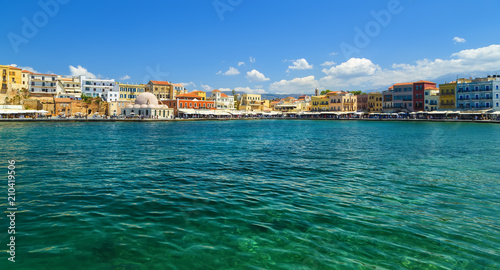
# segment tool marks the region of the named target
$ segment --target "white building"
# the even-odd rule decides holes
[[[107,80],[103,79],[91,79],[84,76],[80,76],[81,86],[81,94],[86,96],[95,97],[100,97],[103,101],[110,102],[114,102],[119,100],[119,87],[117,83],[116,83],[114,79]]]
[[[233,96],[229,96],[223,93],[222,93],[218,90],[213,90],[211,93],[210,100],[213,100],[215,103],[215,107],[218,109],[225,110],[223,109],[233,110],[234,108],[234,98]]]
[[[57,86],[58,98],[63,98],[80,99],[81,97],[82,92],[81,91],[81,87],[80,78],[76,77],[72,78],[64,78],[60,76],[58,76],[58,82]]]
[[[31,74],[29,90],[30,95],[36,97],[54,97],[58,95],[57,88],[57,75],[51,74],[40,74],[35,73]]]
[[[437,88],[426,88],[424,91],[424,99],[425,111],[433,111],[438,109],[439,99],[439,89]]]
[[[141,94],[135,99],[135,105],[130,104],[125,107],[121,109],[121,113],[127,117],[131,117],[138,116],[142,118],[151,118],[166,119],[170,119],[174,117],[174,109],[170,108],[165,105],[160,105],[156,96],[150,92],[146,92]]]

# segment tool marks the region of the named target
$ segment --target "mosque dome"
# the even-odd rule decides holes
[[[146,92],[141,94],[136,98],[135,103],[137,105],[158,105],[158,101],[157,97],[153,94],[148,92]]]

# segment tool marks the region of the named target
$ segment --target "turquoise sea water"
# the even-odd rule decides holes
[[[19,210],[16,216],[16,263],[7,261],[8,220],[4,211],[0,219],[0,269],[500,269],[500,125],[493,124],[270,120],[266,121],[233,121],[152,123],[0,123],[0,156],[4,167],[0,191],[1,209],[7,209],[7,160],[16,159],[16,197]]]

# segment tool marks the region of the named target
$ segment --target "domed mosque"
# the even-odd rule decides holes
[[[156,96],[149,92],[145,92],[136,97],[135,105],[129,105],[124,108],[121,112],[127,117],[131,117],[138,116],[142,118],[173,118],[174,110],[169,108],[165,105],[160,105]]]

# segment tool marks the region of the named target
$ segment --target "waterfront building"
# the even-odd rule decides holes
[[[137,116],[147,118],[173,118],[174,114],[174,110],[163,104],[160,104],[158,99],[154,94],[149,92],[144,92],[136,97],[134,105],[130,104],[125,107],[121,112],[124,116],[129,117]]]
[[[183,94],[186,94],[187,92],[187,91],[182,84],[171,84],[173,89],[174,95],[175,96]]]
[[[329,109],[329,97],[325,95],[321,95],[323,96],[312,96],[311,99],[311,111],[316,112],[328,111]]]
[[[107,102],[111,102],[118,101],[119,97],[119,88],[117,84],[114,79],[95,79],[89,78],[85,76],[80,77],[81,86],[81,90],[82,96],[93,97],[93,98],[98,97]]]
[[[59,94],[57,87],[58,80],[57,79],[57,75],[53,74],[48,74],[32,73],[30,80],[29,93],[31,97],[50,98],[54,98]]]
[[[200,91],[196,90],[198,91],[193,91],[192,93],[196,94],[201,97],[199,98],[202,100],[207,100],[206,96],[206,92]]]
[[[395,111],[413,111],[413,83],[397,83],[392,86],[393,92],[393,107]]]
[[[176,96],[176,99],[164,100],[161,101],[162,104],[166,105],[174,110],[174,115],[179,116],[183,112],[188,112],[195,111],[203,112],[209,110],[214,110],[216,109],[215,105],[215,101],[211,100],[200,100],[200,97],[198,95],[191,92],[191,93],[184,94]]]
[[[378,92],[373,92],[368,94],[368,112],[373,113],[382,112],[383,108],[383,97],[382,93]]]
[[[368,110],[368,94],[359,94],[361,95],[357,95],[357,107],[359,111],[367,112]]]
[[[260,111],[264,107],[261,101],[261,95],[259,94],[243,94],[240,101],[239,106],[239,110],[250,111]],[[270,104],[266,105],[269,109]]]
[[[73,100],[70,98],[54,98],[55,103],[55,109],[52,113],[56,115],[60,115],[64,114],[66,116],[70,116],[72,113],[72,106]]]
[[[304,95],[297,99],[290,97],[276,101],[274,101],[270,102],[270,109],[273,110],[284,112],[298,112],[309,111],[310,109],[310,99],[312,99],[308,96]]]
[[[388,89],[390,90],[386,90],[382,92],[383,98],[383,111],[388,112],[392,111],[394,106],[393,105],[393,89],[392,87]]]
[[[500,84],[500,76],[495,75],[485,78],[477,78],[468,82],[458,82],[457,85],[456,103],[458,109],[467,110],[487,110],[492,109],[499,110],[499,96],[500,92],[499,88]]]
[[[210,100],[213,100],[217,109],[219,109],[226,110],[224,109],[234,110],[234,98],[233,96],[229,96],[216,89],[211,92]]]
[[[438,109],[439,107],[439,95],[440,89],[436,88],[429,87],[424,90],[424,110],[427,111],[433,111]]]
[[[70,78],[63,78],[62,76],[58,76],[57,89],[56,93],[57,92],[59,93],[57,97],[59,98],[63,98],[80,99],[81,97],[81,85],[80,78],[76,77]]]
[[[353,112],[357,111],[357,96],[352,94],[353,93],[338,91],[334,91],[336,92],[330,92],[326,95],[328,103],[328,110],[330,111],[349,112]]]
[[[413,111],[421,111],[425,110],[425,99],[424,95],[425,89],[430,88],[436,88],[436,83],[428,81],[419,81],[413,83],[413,95],[412,99],[413,103]]]
[[[7,100],[14,98],[14,96],[19,95],[22,88],[27,89],[28,83],[24,85],[21,83],[23,82],[22,78],[23,70],[19,68],[12,66],[0,65],[1,82],[0,93],[0,104],[7,102]]]
[[[441,84],[439,86],[439,108],[442,109],[455,109],[456,107],[456,93],[457,81],[453,81],[453,82]]]
[[[170,82],[164,81],[149,81],[149,82],[146,89],[147,91],[153,93],[160,101],[162,100],[175,99],[176,95],[174,88]]]
[[[118,83],[119,91],[119,101],[134,101],[137,97],[139,95],[145,92],[146,92],[146,85],[142,84],[126,84]]]
[[[124,115],[126,107],[130,105],[134,105],[135,103],[135,98],[133,101],[129,100],[120,100],[112,102],[107,102],[108,105],[107,110],[107,115],[109,116],[113,116]]]

